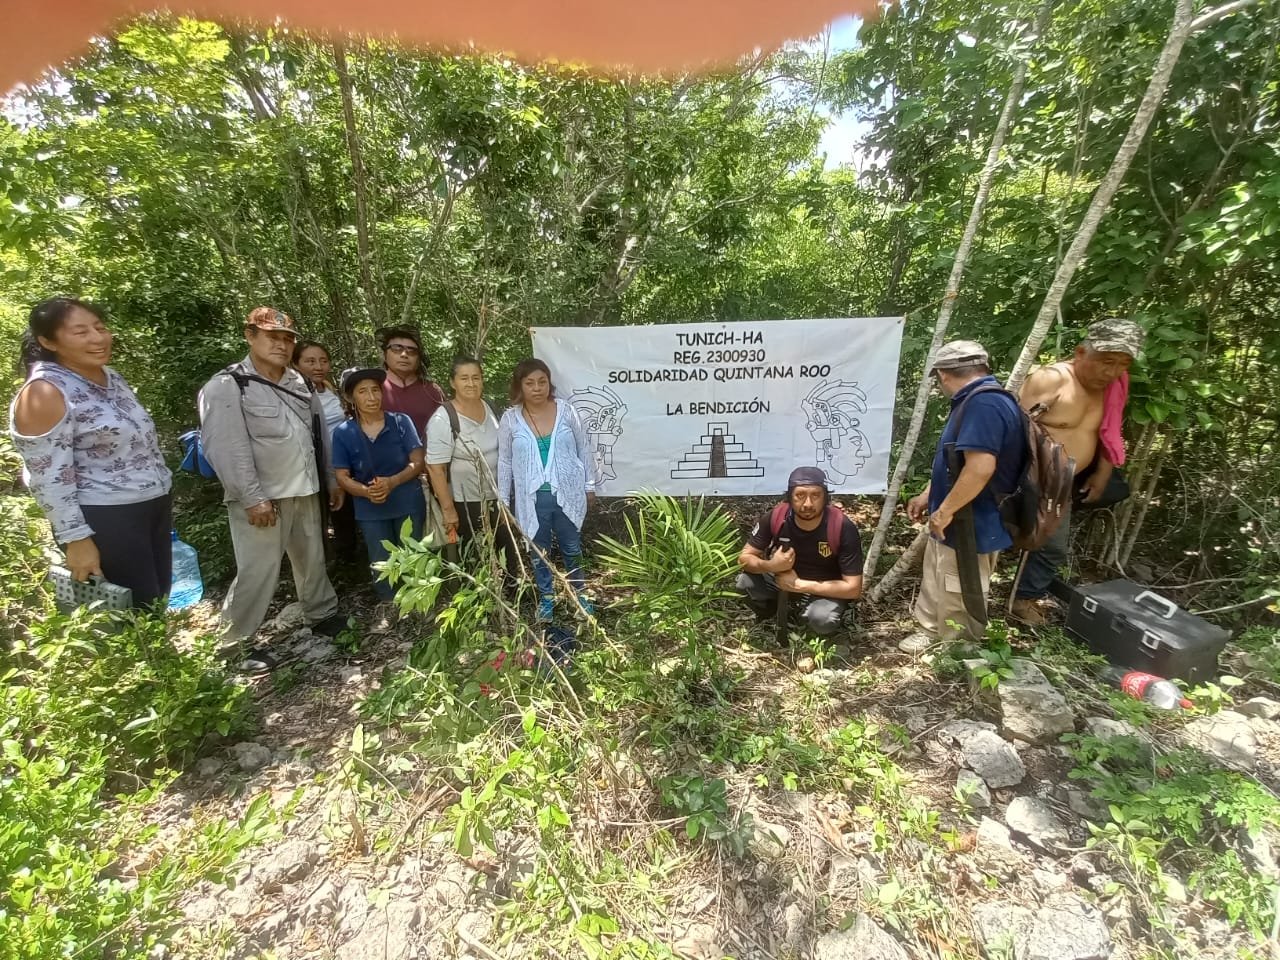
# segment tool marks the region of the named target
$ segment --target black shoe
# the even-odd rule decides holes
[[[349,626],[348,616],[340,613],[336,613],[319,622],[309,625],[312,633],[332,638],[335,637]]]

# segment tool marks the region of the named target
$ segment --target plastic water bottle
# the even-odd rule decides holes
[[[1190,701],[1183,697],[1182,691],[1171,681],[1145,672],[1131,670],[1121,667],[1109,666],[1102,671],[1101,677],[1112,684],[1131,697],[1145,701],[1158,709],[1171,710],[1191,707]]]
[[[178,539],[177,533],[175,529],[171,533],[172,555],[172,580],[168,610],[185,609],[199,602],[203,595],[203,583],[199,567],[197,551],[190,545]]]

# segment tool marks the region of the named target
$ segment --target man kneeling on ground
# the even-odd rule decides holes
[[[803,616],[809,627],[819,636],[829,636],[837,631],[848,603],[861,597],[863,576],[863,557],[858,529],[839,508],[831,505],[824,472],[817,467],[799,467],[791,472],[786,498],[757,521],[738,559],[742,571],[735,586],[744,593],[750,606],[763,618],[775,614],[780,591],[804,596]]]

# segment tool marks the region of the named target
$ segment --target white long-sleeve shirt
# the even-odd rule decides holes
[[[537,533],[536,493],[545,484],[549,485],[561,508],[575,526],[581,528],[587,509],[587,493],[595,491],[595,463],[585,430],[571,404],[558,399],[546,466],[542,463],[535,434],[524,417],[522,405],[514,405],[505,412],[499,425],[498,492],[503,501],[512,505],[519,526],[530,538]]]
[[[331,432],[321,429],[325,478],[319,478],[312,432],[312,415],[324,418],[324,407],[299,372],[287,367],[277,385],[291,393],[291,397],[257,380],[248,380],[242,388],[227,370],[218,372],[200,391],[198,401],[204,451],[224,487],[224,502],[237,504],[247,509],[265,501],[313,495],[327,485],[330,491],[337,486],[331,467]],[[249,356],[232,368],[240,375],[261,377]]]

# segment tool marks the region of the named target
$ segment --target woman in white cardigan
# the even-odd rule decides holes
[[[540,597],[538,619],[551,620],[554,610],[554,581],[546,560],[555,537],[569,577],[585,613],[593,613],[591,602],[581,595],[585,585],[580,566],[582,550],[580,532],[587,509],[595,500],[594,462],[584,428],[570,403],[556,400],[548,366],[539,359],[521,361],[513,372],[509,396],[512,405],[504,414],[499,425],[498,494],[512,507],[518,523],[534,545],[532,564]]]

